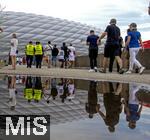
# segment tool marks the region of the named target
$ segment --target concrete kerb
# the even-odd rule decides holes
[[[2,67],[4,68],[0,69],[0,74],[7,75],[23,75],[40,76],[56,78],[60,78],[81,79],[88,80],[105,81],[121,82],[124,83],[133,83],[133,82],[145,84],[150,84],[150,74],[145,74],[141,75],[137,74],[131,74],[129,75],[125,74],[121,75],[116,73],[108,73],[104,74],[100,73],[89,73],[88,70],[80,69],[67,69],[51,68],[49,69],[45,67],[46,68],[38,69],[34,68],[28,69],[24,66],[18,66],[16,70],[9,70],[10,66],[6,66],[8,67]]]

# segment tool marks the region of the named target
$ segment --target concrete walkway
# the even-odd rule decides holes
[[[68,69],[52,68],[42,67],[42,69],[37,69],[33,67],[34,68],[29,69],[29,67],[27,70],[26,66],[17,66],[17,69],[15,70],[10,70],[11,68],[11,66],[7,66],[0,69],[0,74],[12,74],[19,75],[17,74],[26,75],[31,75],[36,76],[34,75],[44,76],[48,76],[58,78],[66,78],[83,79],[99,80],[106,81],[106,80],[113,81],[128,82],[132,82],[141,83],[150,84],[150,75],[149,73],[145,73],[141,75],[137,74],[125,74],[121,75],[117,73],[105,73],[107,74],[99,73],[100,72],[94,73],[96,72],[89,73],[88,70],[82,69]]]

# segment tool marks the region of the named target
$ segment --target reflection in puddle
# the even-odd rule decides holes
[[[93,126],[94,132],[94,125],[101,123],[101,129],[107,128],[107,132],[112,132],[121,131],[121,127],[133,129],[140,127],[138,124],[139,120],[146,120],[149,126],[150,122],[147,118],[150,117],[150,86],[132,83],[131,84],[115,82],[97,81],[91,81],[68,79],[59,79],[47,77],[40,77],[24,76],[18,75],[20,76],[8,76],[3,78],[0,82],[0,96],[1,94],[0,103],[0,114],[31,114],[51,114],[51,120],[53,139],[58,139],[59,134],[57,134],[61,128],[62,131],[59,133],[67,133],[67,126],[69,130],[74,128],[82,130],[82,135],[86,133],[91,133]],[[86,122],[87,128],[81,129],[81,125],[84,126]],[[121,125],[120,131],[115,129]],[[143,123],[144,126],[147,130],[147,125]],[[78,139],[75,135],[73,139]],[[87,130],[88,126],[91,131]],[[58,127],[54,124],[59,124]],[[94,139],[100,138],[99,136]],[[85,137],[86,140],[89,138]],[[66,140],[66,137],[63,139]],[[62,129],[65,128],[63,131]]]

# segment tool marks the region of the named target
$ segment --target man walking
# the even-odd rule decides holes
[[[56,67],[57,62],[57,58],[59,51],[56,44],[54,44],[54,46],[52,50],[52,65]]]
[[[115,20],[117,19],[111,19],[110,21],[110,25],[108,25],[105,31],[106,32],[103,32],[99,39],[99,41],[100,43],[102,38],[103,39],[107,34],[107,38],[104,50],[103,68],[104,69],[100,70],[100,72],[105,73],[106,73],[106,69],[108,58],[110,58],[110,54],[112,57],[112,54],[115,58],[118,64],[120,69],[119,68],[119,73],[122,74],[125,72],[122,69],[123,65],[122,67],[122,61],[120,57],[120,50],[119,41],[120,35],[120,31],[119,27],[116,26],[117,21]]]
[[[98,46],[97,42],[99,38],[96,34],[95,36],[94,30],[90,30],[90,34],[87,38],[87,42],[86,40],[87,45],[89,45],[89,52],[90,64],[90,68],[89,72],[95,72],[93,71],[97,72],[97,62],[98,50]]]

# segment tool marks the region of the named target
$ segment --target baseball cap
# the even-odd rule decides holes
[[[114,19],[111,19],[109,23],[112,24],[116,24],[117,22],[117,20],[113,18]]]

